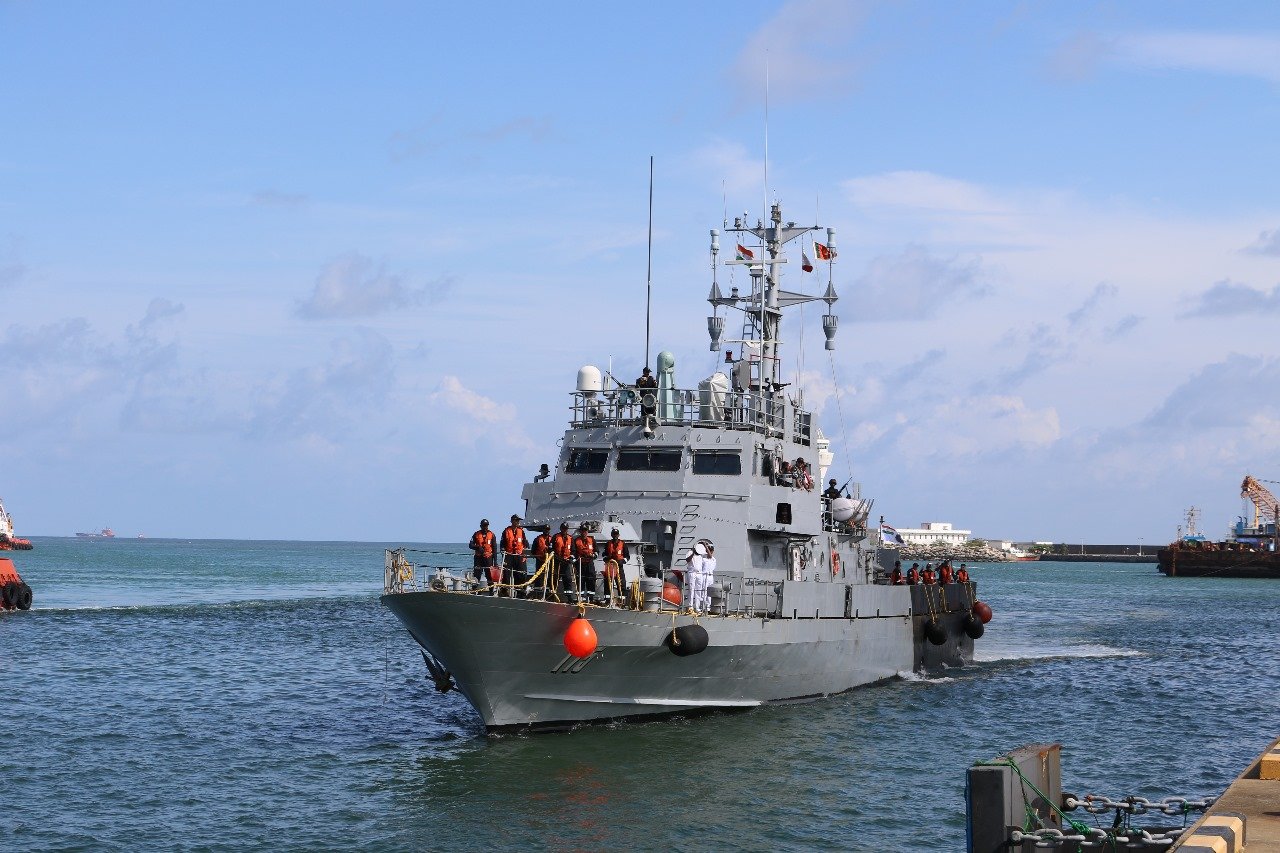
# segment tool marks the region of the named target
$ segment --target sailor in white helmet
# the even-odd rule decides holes
[[[705,560],[707,556],[707,551],[704,543],[700,542],[694,546],[694,555],[689,564],[691,578],[690,607],[696,612],[702,612],[703,602],[706,597],[707,584],[705,570]]]

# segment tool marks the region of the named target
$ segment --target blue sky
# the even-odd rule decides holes
[[[654,345],[674,351],[682,385],[708,375],[706,233],[729,211],[761,209],[765,54],[770,76],[769,191],[794,219],[837,228],[841,327],[833,372],[811,325],[801,383],[838,451],[834,475],[856,477],[892,524],[946,519],[988,537],[1155,542],[1170,538],[1185,506],[1199,504],[1212,533],[1237,516],[1242,475],[1280,479],[1280,176],[1273,151],[1280,126],[1280,10],[1270,3],[786,3],[602,5],[0,3],[0,444],[3,496],[22,534],[65,534],[108,524],[125,535],[462,541],[481,515],[500,518],[519,508],[519,485],[555,453],[576,368],[589,361],[634,374],[642,361],[649,155],[655,156]]]

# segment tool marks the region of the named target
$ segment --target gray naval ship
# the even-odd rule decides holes
[[[818,699],[905,674],[971,663],[975,637],[982,633],[974,584],[893,585],[887,575],[895,554],[867,524],[871,504],[851,481],[837,498],[818,492],[833,458],[828,441],[781,377],[778,340],[784,310],[809,302],[826,302],[822,323],[827,349],[833,349],[837,325],[830,261],[835,255],[832,228],[816,253],[829,276],[825,294],[814,296],[781,289],[787,245],[820,229],[783,221],[780,205],[774,204],[767,223],[738,218],[724,229],[736,245],[731,259],[720,260],[719,231],[711,230],[710,349],[726,348],[725,369],[687,388],[678,386],[672,354],[659,353],[657,387],[635,387],[591,366],[581,369],[571,399],[571,419],[553,472],[523,485],[525,527],[532,530],[587,529],[601,548],[615,528],[628,546],[622,594],[608,595],[602,571],[596,589],[556,590],[554,559],[530,560],[532,579],[517,588],[426,564],[429,555],[406,548],[386,551],[383,601],[416,640],[438,690],[459,690],[478,711],[489,733],[530,729],[561,729],[584,723],[734,709]],[[717,561],[709,612],[694,612],[683,573],[686,556],[699,543],[714,543]],[[597,643],[584,657],[567,652],[566,632],[579,617],[590,621]],[[718,280],[721,266],[742,267],[750,295],[723,294]],[[741,313],[742,337],[723,340],[726,313]],[[803,240],[797,245],[806,268],[812,268]]]

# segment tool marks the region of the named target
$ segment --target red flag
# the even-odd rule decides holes
[[[802,249],[802,270],[805,272],[812,272],[813,268],[812,264],[806,253]]]
[[[754,252],[739,244],[737,244],[737,252],[739,260],[754,260]]]
[[[829,261],[833,259],[836,253],[826,245],[815,241],[813,245],[818,259]]]

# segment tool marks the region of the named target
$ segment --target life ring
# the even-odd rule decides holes
[[[397,567],[399,580],[403,583],[408,583],[412,581],[414,577],[414,567],[408,560],[401,559]]]
[[[831,559],[832,571],[833,576],[838,575],[840,571],[840,559],[837,551],[832,551]]]

